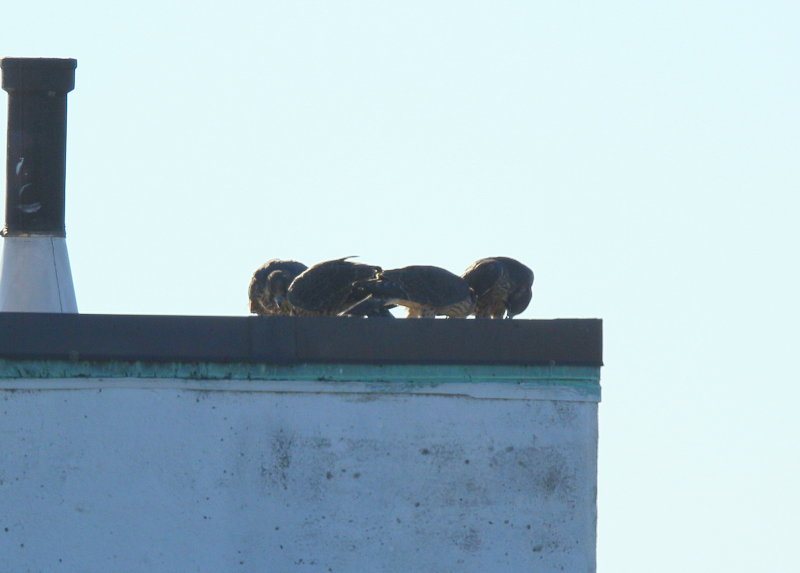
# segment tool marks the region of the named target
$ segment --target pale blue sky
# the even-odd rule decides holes
[[[800,105],[800,3],[787,1],[579,2],[154,2],[145,0],[130,4],[45,2],[4,7],[0,56],[77,58],[76,90],[69,95],[67,214],[68,243],[79,308],[94,313],[245,315],[248,277],[267,258],[295,258],[308,264],[349,254],[385,267],[434,263],[459,273],[477,258],[499,254],[517,257],[535,270],[534,302],[522,318],[599,317],[605,320],[604,400],[601,409],[598,569],[601,573],[791,571],[800,523],[797,350],[797,272]]]

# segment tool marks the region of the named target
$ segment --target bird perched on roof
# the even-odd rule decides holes
[[[272,259],[257,269],[254,273],[250,283],[248,293],[250,305],[250,312],[259,315],[291,315],[293,309],[287,298],[288,288],[294,278],[307,269],[306,265],[297,261],[289,260]]]
[[[296,277],[289,287],[288,299],[295,309],[296,314],[308,316],[336,316],[354,306],[367,296],[366,294],[359,296],[354,290],[353,283],[375,277],[381,271],[381,267],[348,261],[349,257],[319,263],[310,267]]]
[[[532,270],[515,259],[507,257],[490,257],[478,260],[466,270],[462,276],[474,291],[477,298],[475,313],[476,318],[511,318],[523,312],[528,306],[532,297],[532,285],[534,281],[534,274]]]
[[[474,294],[465,280],[445,269],[435,266],[415,265],[380,272],[377,277],[357,282],[355,286],[358,293],[379,297],[388,304],[396,304],[408,308],[408,318],[432,318],[440,314],[453,318],[464,318],[474,310],[475,301]]]

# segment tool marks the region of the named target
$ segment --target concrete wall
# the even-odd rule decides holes
[[[0,361],[0,553],[5,571],[116,571],[501,572],[595,571],[597,417],[599,367],[378,367],[332,366],[270,368],[203,365],[187,369],[173,366],[109,365]]]

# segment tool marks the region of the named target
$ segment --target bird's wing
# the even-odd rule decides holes
[[[463,277],[479,297],[493,287],[500,277],[503,269],[502,264],[493,259],[483,259],[478,261],[465,271]]]

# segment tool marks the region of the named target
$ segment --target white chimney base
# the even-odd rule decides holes
[[[2,260],[0,264],[0,312],[34,312],[77,313],[78,311],[65,238],[50,236],[21,237],[9,236],[3,240]]]

